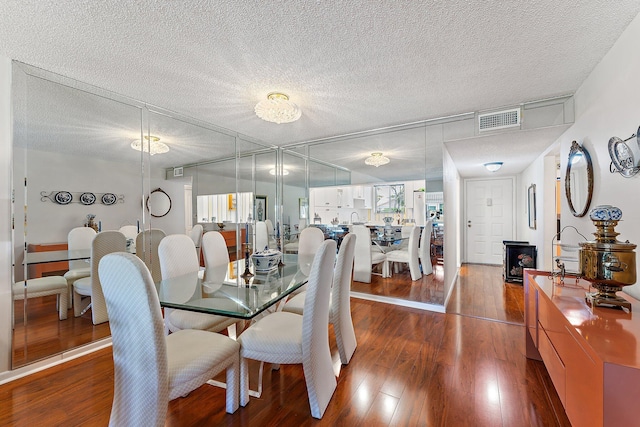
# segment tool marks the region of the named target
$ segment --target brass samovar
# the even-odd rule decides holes
[[[608,205],[604,205],[595,207],[590,213],[590,218],[598,230],[594,233],[595,241],[580,242],[580,269],[582,278],[592,283],[595,292],[588,292],[586,296],[587,300],[592,306],[617,307],[623,307],[631,311],[631,304],[625,299],[616,295],[624,286],[633,285],[636,281],[636,255],[634,251],[637,245],[627,242],[620,242],[616,238],[619,234],[614,229],[623,214],[619,208]]]

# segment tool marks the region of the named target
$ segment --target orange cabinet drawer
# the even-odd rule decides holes
[[[557,333],[565,334],[566,332],[564,325],[567,324],[567,320],[548,298],[545,293],[538,293],[538,320],[540,324],[547,332],[553,341],[553,336],[552,332]]]
[[[564,364],[543,328],[539,328],[538,339],[538,349],[547,370],[552,380],[561,402],[565,405],[566,397],[566,370]]]

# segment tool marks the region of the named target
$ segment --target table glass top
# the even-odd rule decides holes
[[[70,261],[88,259],[91,257],[91,249],[86,249],[84,250],[61,250],[55,251],[33,252],[29,252],[25,254],[25,260],[27,265],[65,261]]]
[[[244,279],[245,264],[244,260],[235,261],[212,271],[207,271],[201,280],[196,272],[162,281],[156,284],[161,306],[205,313],[215,314],[244,319],[250,319],[281,300],[306,283],[312,259],[303,260],[294,254],[285,254],[282,266],[266,272],[255,272],[252,265],[250,269],[253,276]]]

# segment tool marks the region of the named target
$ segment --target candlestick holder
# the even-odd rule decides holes
[[[244,272],[241,276],[243,279],[248,280],[249,278],[254,276],[255,275],[251,273],[249,269],[250,259],[249,260],[251,249],[251,244],[249,243],[244,243],[243,246],[244,246],[245,260],[245,268]]]
[[[277,248],[278,250],[281,254],[280,259],[278,263],[278,267],[282,267],[285,265],[283,261],[284,255],[284,254],[282,251],[281,243],[281,239],[279,235],[276,238]]]

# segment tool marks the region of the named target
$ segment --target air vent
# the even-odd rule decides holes
[[[480,132],[520,126],[520,108],[478,115],[479,125],[479,130]]]
[[[173,176],[176,177],[182,177],[183,175],[183,167],[175,167],[173,170]]]

